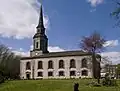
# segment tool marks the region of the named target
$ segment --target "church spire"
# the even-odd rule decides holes
[[[36,28],[37,28],[37,32],[41,32],[41,30],[44,30],[44,26],[43,15],[42,4],[40,8],[40,13],[38,25]]]
[[[43,17],[42,4],[40,7],[40,13],[38,25],[36,28],[37,28],[37,31],[33,37],[33,51],[31,55],[34,56],[35,56],[36,52],[38,56],[39,53],[41,56],[41,53],[48,53],[48,49],[47,51],[48,47],[48,39],[45,33],[44,22],[43,21]]]

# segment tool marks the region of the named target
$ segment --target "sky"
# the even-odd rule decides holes
[[[105,49],[106,49],[103,53],[102,51],[102,56],[106,56],[107,57],[114,63],[120,63],[120,27],[115,27],[116,22],[114,18],[110,16],[110,13],[115,10],[116,4],[111,0],[60,0],[42,0],[43,9],[44,15],[44,23],[46,30],[46,34],[48,37],[49,41],[49,45],[48,50],[51,52],[63,51],[76,50],[80,50],[80,48],[79,43],[83,36],[88,36],[95,31],[99,32],[107,41],[105,45]],[[40,0],[0,0],[0,44],[4,44],[10,48],[11,50],[17,54],[22,54],[20,55],[29,56],[29,52],[32,48],[32,38],[36,31],[36,27],[38,23],[39,15],[40,4]]]

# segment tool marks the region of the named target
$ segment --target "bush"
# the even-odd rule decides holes
[[[87,84],[88,85],[90,86],[101,87],[101,84],[97,83],[99,82],[93,81]]]
[[[105,86],[117,86],[117,83],[115,79],[110,80],[112,79],[105,79],[102,81],[102,85]]]
[[[4,83],[4,78],[1,74],[0,76],[0,84],[3,83]]]
[[[106,74],[104,80],[103,78],[102,85],[105,86],[116,86],[117,84],[116,80],[115,79],[111,79],[109,76],[109,74]]]

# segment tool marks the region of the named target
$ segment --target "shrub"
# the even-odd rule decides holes
[[[0,76],[0,84],[3,83],[4,83],[4,78],[1,74]]]
[[[101,84],[97,83],[99,82],[93,81],[87,84],[88,85],[90,86],[101,87]]]
[[[105,86],[116,86],[117,84],[116,80],[115,79],[111,79],[108,73],[105,75],[105,77],[102,82],[102,85]]]

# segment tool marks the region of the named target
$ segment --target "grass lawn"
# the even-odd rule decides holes
[[[91,80],[87,80],[84,79],[80,80],[27,80],[13,81],[9,81],[4,83],[0,85],[0,91],[73,91],[73,86],[75,82],[78,82],[79,84],[79,91],[120,91],[120,81],[118,81],[119,85],[118,87],[92,87],[85,85]]]

